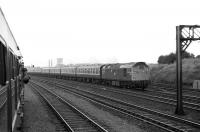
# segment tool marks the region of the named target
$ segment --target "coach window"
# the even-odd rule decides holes
[[[127,73],[127,69],[125,68],[124,67],[123,72],[123,73],[126,78]]]
[[[93,74],[93,70],[95,70],[91,68],[91,74]]]
[[[2,44],[0,40],[0,76],[1,74],[0,79],[0,85],[5,85],[6,79],[6,70],[5,59],[6,49],[3,44],[3,42]]]

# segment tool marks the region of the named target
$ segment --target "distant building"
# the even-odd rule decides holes
[[[63,63],[63,58],[57,58],[57,65],[62,65]]]
[[[63,58],[57,58],[57,62],[56,67],[63,67],[64,66],[63,62]]]

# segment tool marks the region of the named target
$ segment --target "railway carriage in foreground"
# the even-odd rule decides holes
[[[141,88],[143,89],[147,87],[150,79],[150,72],[149,68],[147,64],[143,62],[139,62],[135,63],[127,63],[107,64],[102,65],[98,64],[89,65],[69,66],[61,68],[49,67],[51,68],[40,68],[36,72],[35,68],[31,68],[28,70],[29,74],[44,75],[51,77],[63,78],[65,79],[74,80],[93,83],[109,85],[122,87],[133,88]]]
[[[9,27],[7,22],[1,9],[0,10],[0,87],[1,95],[0,93],[1,98],[0,105],[0,111],[4,113],[2,113],[3,118],[0,118],[1,119],[5,119],[0,126],[0,131],[6,131],[10,132],[13,131],[17,117],[17,116],[22,112],[18,111],[21,104],[21,95],[23,86],[23,82],[21,81],[23,77],[23,71],[25,71],[25,69],[23,69],[23,64],[21,60],[22,56],[18,46]],[[7,107],[4,109],[2,108]]]

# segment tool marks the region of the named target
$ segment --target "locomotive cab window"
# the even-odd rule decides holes
[[[131,68],[127,68],[127,73],[131,73]]]

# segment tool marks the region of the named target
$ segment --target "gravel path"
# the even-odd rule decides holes
[[[25,96],[24,113],[24,118],[23,131],[26,132],[55,132],[56,130],[56,128],[55,123],[53,118],[52,120],[52,115],[50,115],[50,111],[49,113],[43,104],[42,104],[40,99],[31,89],[28,85],[26,85],[25,90]]]

